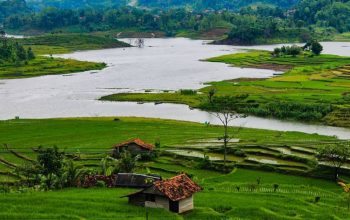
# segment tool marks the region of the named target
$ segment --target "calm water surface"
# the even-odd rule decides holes
[[[164,118],[200,122],[208,121],[214,124],[219,123],[211,114],[198,110],[191,110],[185,105],[166,104],[156,105],[150,103],[141,105],[129,102],[120,103],[116,102],[102,102],[97,100],[100,96],[121,92],[135,92],[147,89],[160,90],[197,89],[203,87],[205,82],[245,77],[261,78],[274,76],[275,71],[230,67],[226,64],[203,62],[199,60],[215,56],[238,52],[247,47],[241,47],[205,45],[205,41],[178,38],[174,39],[146,39],[144,48],[124,48],[77,52],[60,57],[91,61],[98,61],[107,63],[108,67],[100,71],[92,71],[76,74],[45,76],[25,79],[5,80],[0,80],[0,119],[10,119],[18,116],[22,118],[43,118],[93,116],[132,116]],[[341,138],[350,138],[350,129],[313,125],[252,117],[243,119],[238,120],[233,124],[248,127],[269,129],[285,131],[297,131],[330,135],[336,135]],[[350,43],[324,43],[325,52],[350,56]],[[274,49],[274,45],[251,47],[257,49]]]

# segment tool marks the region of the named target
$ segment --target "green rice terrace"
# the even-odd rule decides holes
[[[311,122],[343,127],[350,127],[350,58],[333,55],[313,55],[308,52],[303,52],[299,55],[294,56],[290,55],[273,56],[269,51],[249,51],[248,52],[222,56],[208,59],[207,61],[214,62],[223,62],[236,67],[270,69],[282,72],[276,75],[272,78],[266,79],[259,79],[243,78],[217,82],[208,83],[208,86],[197,91],[191,91],[183,90],[174,92],[170,91],[165,91],[162,93],[145,92],[147,93],[128,93],[118,94],[102,97],[101,100],[118,101],[160,102],[183,103],[195,108],[207,110],[215,110],[215,104],[221,105],[221,100],[231,98],[232,100],[231,107],[238,112],[264,117],[272,117],[282,119],[291,119],[306,122]],[[237,97],[241,100],[237,103]]]
[[[20,119],[0,121],[0,143],[6,144],[1,148],[0,159],[0,219],[28,218],[33,219],[105,219],[110,218],[133,219],[145,219],[147,214],[150,220],[163,218],[172,219],[349,219],[348,201],[343,190],[332,178],[333,169],[326,164],[318,162],[315,156],[318,149],[324,146],[341,143],[337,138],[296,132],[283,132],[245,128],[237,130],[232,128],[234,137],[228,146],[227,164],[223,165],[222,141],[217,139],[223,134],[223,127],[204,124],[167,120],[124,117],[120,118],[79,118],[30,120]],[[134,172],[159,174],[165,179],[182,172],[186,173],[204,189],[194,196],[195,209],[180,215],[160,209],[148,209],[128,204],[127,199],[121,197],[137,190],[129,188],[108,188],[101,186],[88,189],[82,188],[67,188],[59,190],[43,191],[39,188],[27,188],[19,184],[27,179],[18,171],[25,166],[32,163],[38,158],[38,146],[48,147],[57,146],[73,161],[74,165],[98,171],[102,169],[103,159],[111,153],[112,147],[116,144],[134,138],[140,138],[150,143],[157,143],[158,156],[150,160],[142,160],[138,162]],[[350,161],[347,161],[340,171],[340,178],[347,182],[350,176]]]

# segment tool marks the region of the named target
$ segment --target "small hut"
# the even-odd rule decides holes
[[[152,186],[138,192],[125,196],[129,198],[129,203],[135,205],[147,207],[158,208],[163,208],[176,213],[182,213],[194,209],[193,194],[202,190],[203,189],[194,182],[185,174],[182,174],[166,180],[158,181],[154,182]]]
[[[120,153],[121,153],[124,151],[128,151],[132,154],[136,155],[137,154],[151,154],[154,148],[154,145],[150,144],[145,142],[140,139],[136,138],[136,139],[129,140],[115,145],[113,148],[113,152],[112,153],[113,157],[119,157]]]

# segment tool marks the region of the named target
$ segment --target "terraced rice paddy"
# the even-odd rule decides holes
[[[212,160],[219,163],[223,161],[222,143],[216,138],[223,134],[220,126],[206,126],[201,124],[153,119],[129,118],[120,118],[118,122],[111,118],[82,118],[78,119],[25,120],[11,120],[0,123],[0,132],[5,135],[0,137],[0,143],[8,143],[8,149],[1,147],[0,152],[0,178],[6,182],[21,178],[15,174],[16,167],[25,163],[29,163],[36,158],[36,154],[32,149],[38,146],[51,146],[56,145],[67,153],[79,155],[74,163],[91,168],[99,168],[101,159],[107,155],[114,144],[132,138],[139,137],[150,142],[159,139],[162,145],[161,151],[166,155],[176,156],[180,159],[187,158],[198,160],[202,160],[205,154]],[[235,139],[229,143],[227,160],[231,163],[255,169],[260,166],[267,165],[284,170],[292,169],[303,173],[311,169],[309,162],[315,161],[315,149],[320,146],[338,141],[336,138],[292,132],[277,132],[264,130],[242,129]],[[36,134],[38,130],[42,131],[41,135]],[[163,171],[158,169],[159,173]],[[150,168],[154,168],[155,164]]]
[[[0,143],[8,143],[8,148],[1,148],[0,155],[3,161],[0,165],[0,187],[5,183],[14,183],[23,177],[16,175],[15,166],[28,163],[36,157],[33,147],[41,145],[46,146],[58,145],[68,154],[75,154],[74,163],[99,170],[100,161],[109,151],[112,144],[137,136],[150,142],[158,139],[161,143],[161,156],[152,161],[140,162],[135,173],[158,173],[165,179],[184,171],[203,187],[203,191],[195,195],[195,210],[180,216],[163,210],[153,209],[148,210],[150,219],[222,219],[297,219],[315,219],[319,220],[340,219],[348,219],[350,215],[344,202],[341,188],[331,181],[299,176],[260,171],[261,166],[267,166],[288,172],[307,174],[309,167],[308,160],[300,161],[287,155],[296,152],[305,157],[313,157],[316,147],[326,144],[337,142],[336,138],[292,132],[280,132],[244,129],[237,135],[237,140],[230,144],[228,159],[230,164],[235,164],[235,168],[229,174],[214,170],[198,168],[204,154],[208,155],[216,165],[222,164],[222,148],[216,138],[222,134],[222,127],[183,122],[154,119],[121,118],[117,121],[112,118],[81,118],[75,119],[28,120],[13,120],[0,123],[0,132],[6,135],[0,137]],[[126,198],[121,197],[138,189],[114,188],[116,189],[98,188],[89,189],[73,188],[56,191],[44,192],[22,189],[13,193],[0,194],[0,219],[32,218],[37,219],[90,219],[92,215],[94,219],[145,219],[146,209],[129,205]],[[235,155],[234,149],[239,149],[244,154]],[[321,198],[317,203],[316,198]]]

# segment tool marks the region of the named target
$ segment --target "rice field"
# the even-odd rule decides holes
[[[161,209],[148,209],[129,205],[126,198],[120,197],[138,190],[123,188],[94,188],[90,189],[74,188],[55,191],[42,192],[32,189],[22,189],[9,193],[0,193],[0,219],[145,219],[148,212],[149,219],[297,219],[348,219],[350,216],[343,198],[342,189],[332,181],[300,176],[281,174],[292,171],[299,174],[308,172],[311,168],[307,161],[314,160],[315,149],[325,144],[337,142],[336,138],[293,132],[280,132],[252,129],[243,129],[229,145],[228,161],[235,167],[229,174],[214,170],[200,169],[198,166],[204,155],[215,158],[214,163],[221,164],[223,158],[222,149],[216,137],[222,135],[222,128],[218,126],[210,126],[194,123],[155,119],[133,118],[81,118],[66,119],[14,120],[0,122],[0,143],[7,143],[7,147],[2,147],[0,151],[0,187],[6,183],[13,184],[23,178],[16,175],[15,167],[35,159],[37,154],[32,149],[38,146],[51,146],[56,145],[68,153],[76,153],[81,156],[73,162],[86,167],[99,169],[100,161],[110,150],[111,146],[124,140],[139,137],[151,143],[156,140],[160,141],[162,154],[156,160],[148,162],[140,162],[136,173],[158,173],[165,179],[184,171],[203,187],[203,191],[195,195],[195,210],[181,215],[171,213]],[[277,170],[273,172],[264,171],[260,168],[267,165]],[[238,148],[245,154],[235,155],[233,150]]]

